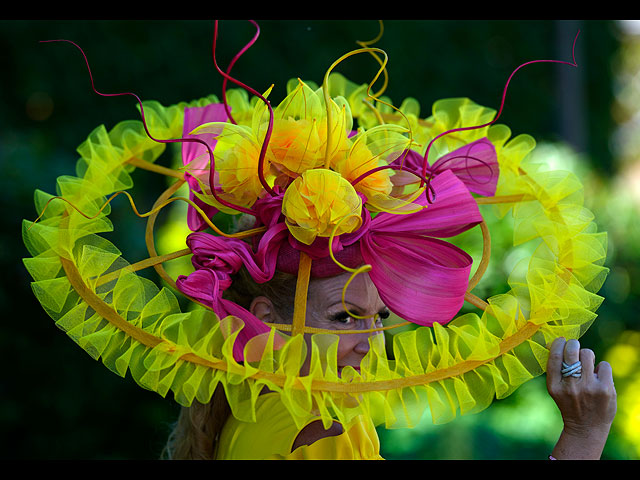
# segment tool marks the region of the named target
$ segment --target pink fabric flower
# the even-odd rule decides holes
[[[494,145],[486,138],[481,138],[444,155],[435,161],[433,165],[427,167],[427,174],[436,175],[448,170],[455,174],[467,187],[471,192],[486,196],[491,196],[495,194],[499,173],[499,166]],[[422,155],[414,151],[409,151],[402,161],[405,168],[418,172],[422,172],[424,159]],[[412,182],[415,178],[412,174],[407,174]],[[393,163],[399,164],[401,157]]]

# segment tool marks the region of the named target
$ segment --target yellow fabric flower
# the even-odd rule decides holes
[[[362,175],[373,169],[389,165],[398,159],[410,148],[411,142],[406,135],[406,129],[400,126],[384,124],[362,132],[350,140],[352,146],[335,157],[331,167],[352,183]],[[406,175],[400,176],[402,182],[395,182],[396,172],[391,169],[382,169],[367,176],[354,185],[356,191],[363,193],[367,198],[367,208],[372,211],[386,211],[394,213],[411,213],[419,210],[424,207],[411,203],[422,191],[415,186],[419,181],[418,177],[412,176],[412,182],[406,180]]]
[[[370,170],[383,166],[388,164],[378,156],[373,154],[364,142],[356,141],[350,150],[346,152],[335,160],[333,167],[339,173],[350,182],[352,182]],[[393,186],[391,182],[390,178],[393,173],[390,169],[384,169],[369,175],[356,184],[355,189],[365,194],[368,198],[373,196],[377,193],[390,194]]]
[[[353,122],[346,100],[335,99],[329,103],[332,110],[331,139],[327,133],[327,112],[322,91],[312,89],[300,80],[298,84],[274,110],[274,123],[271,137],[269,141],[268,160],[275,168],[291,177],[296,177],[305,171],[324,166],[327,153],[327,142],[330,142],[328,155],[330,160],[339,150],[346,148],[347,136]],[[256,120],[261,119],[259,124],[254,123],[254,129],[258,131],[258,138],[263,138],[266,131],[266,117],[263,112],[256,115]]]
[[[306,171],[292,182],[284,194],[282,208],[289,230],[296,239],[305,244],[310,245],[318,237],[330,237],[337,224],[336,235],[353,232],[361,226],[362,221],[361,217],[362,203],[361,199],[351,184],[339,174],[331,170],[321,168]]]
[[[314,120],[286,118],[288,119],[275,119],[272,135],[269,144],[269,159],[277,168],[293,177],[307,170],[322,166],[324,158],[323,146],[324,142],[318,131],[318,121]]]
[[[215,133],[217,142],[214,151],[215,162],[216,184],[222,188],[222,193],[217,193],[219,197],[233,204],[248,208],[252,206],[262,193],[264,188],[258,176],[258,166],[261,145],[249,127],[227,123],[213,122],[200,126],[191,133]],[[210,194],[208,171],[204,171],[200,175],[195,175],[205,193],[196,195],[204,202],[226,211]],[[265,160],[262,173],[268,178],[269,164]]]
[[[263,186],[258,176],[258,163],[260,152],[260,144],[250,138],[233,136],[236,138],[228,137],[219,138],[215,149],[216,157],[216,170],[219,174],[219,180],[224,192],[229,194],[236,204],[249,207],[255,202],[263,190]],[[263,170],[265,176],[268,171],[268,164],[266,161]]]

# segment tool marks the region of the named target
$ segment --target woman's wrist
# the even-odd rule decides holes
[[[596,460],[600,459],[609,434],[610,425],[584,426],[569,425],[565,424],[565,426],[556,445],[551,454],[552,459]]]
[[[599,439],[603,438],[605,442],[611,427],[611,423],[585,424],[569,422],[565,420],[563,424],[563,433],[569,436],[574,437],[577,439],[583,439],[587,440],[592,439]]]

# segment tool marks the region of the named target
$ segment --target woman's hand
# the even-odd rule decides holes
[[[564,424],[563,432],[551,455],[557,459],[599,459],[607,439],[616,411],[616,392],[614,386],[611,366],[606,362],[600,362],[596,367],[594,352],[588,349],[581,349],[578,341],[558,338],[551,345],[547,368],[547,387],[550,394],[560,409]],[[564,362],[568,365],[572,365],[579,361],[581,362],[581,375],[564,377],[561,372]]]

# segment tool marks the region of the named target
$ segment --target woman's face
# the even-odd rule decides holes
[[[389,311],[380,298],[377,290],[367,273],[356,275],[345,292],[344,303],[349,311],[345,311],[342,301],[343,288],[350,277],[349,272],[338,276],[321,279],[310,280],[306,313],[305,326],[329,330],[343,331],[364,330],[382,327],[382,319],[389,317]],[[369,340],[372,335],[380,334],[380,332],[342,334],[338,343],[337,364],[340,373],[344,367],[350,366],[358,370],[362,360],[369,350]],[[285,320],[279,316],[270,300],[265,297],[259,297],[253,300],[250,309],[252,313],[265,322],[284,323],[291,323],[292,319]],[[301,375],[308,375],[310,366],[310,353],[301,370]],[[311,333],[306,333],[307,352],[311,352]],[[354,314],[363,318],[353,317],[349,314]]]
[[[357,275],[349,285],[345,293],[344,300],[348,313],[344,307],[342,301],[342,294],[345,283],[349,280],[350,274],[346,273],[341,275],[324,279],[314,279],[310,282],[306,316],[306,326],[339,331],[362,330],[382,327],[382,319],[389,317],[389,311],[380,298],[377,290],[367,273]],[[369,338],[373,335],[381,334],[379,332],[340,334],[337,357],[337,365],[340,373],[344,367],[351,366],[358,370],[363,357],[369,352]],[[301,374],[308,374],[310,360],[308,356]],[[305,334],[308,350],[310,352],[311,334]],[[366,318],[351,317],[349,313]]]

